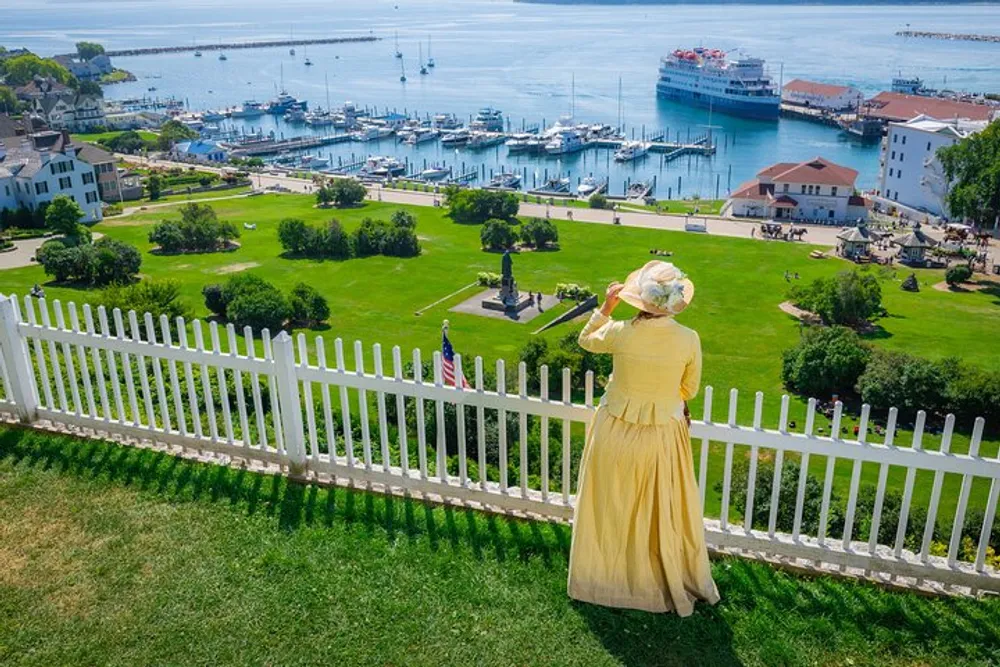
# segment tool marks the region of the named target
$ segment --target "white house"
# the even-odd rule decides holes
[[[863,100],[863,95],[857,88],[809,81],[800,79],[793,79],[782,87],[782,102],[831,111],[838,111],[855,107]]]
[[[867,219],[868,211],[864,198],[856,195],[854,186],[858,171],[835,164],[819,156],[808,161],[799,163],[779,163],[766,168],[758,173],[756,178],[743,184],[731,194],[723,208],[723,214],[735,217],[752,217],[834,223],[839,223]]]
[[[58,132],[42,132],[24,137],[12,137],[0,140],[0,208],[16,208],[23,205],[31,210],[61,194],[69,196],[78,203],[84,213],[84,222],[94,222],[102,219],[102,205],[94,166],[82,160],[77,154],[77,147],[63,141],[63,135]]]
[[[898,204],[936,216],[948,216],[945,201],[949,186],[936,152],[941,148],[952,145],[974,133],[982,130],[987,125],[987,121],[958,119],[940,120],[924,115],[919,115],[908,121],[889,123],[887,134],[883,141],[878,191],[881,196]]]

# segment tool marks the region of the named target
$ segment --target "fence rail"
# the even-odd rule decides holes
[[[572,402],[570,370],[538,369],[538,396],[528,395],[529,371],[522,362],[510,376],[503,361],[497,362],[489,379],[482,358],[474,358],[469,374],[456,354],[454,385],[444,383],[440,353],[434,352],[427,370],[417,349],[405,360],[399,347],[392,348],[388,367],[380,345],[353,344],[353,368],[348,368],[343,342],[335,339],[331,364],[322,337],[278,335],[207,324],[89,307],[31,298],[0,297],[0,408],[27,423],[43,420],[98,432],[210,451],[236,458],[286,466],[294,474],[324,475],[560,519],[571,518],[580,447],[595,408],[593,375],[584,377],[582,403]],[[948,415],[938,450],[924,449],[925,412],[918,413],[909,445],[896,444],[898,412],[890,409],[882,443],[869,441],[871,410],[863,405],[855,438],[840,439],[843,406],[835,404],[830,437],[816,435],[817,401],[809,400],[803,433],[789,432],[789,397],[782,396],[777,430],[762,427],[764,394],[755,394],[752,424],[737,424],[738,391],[729,391],[725,420],[715,420],[713,388],[705,387],[703,418],[691,424],[702,501],[712,482],[722,482],[719,519],[705,519],[709,545],[838,570],[858,570],[877,578],[898,578],[1000,592],[1000,574],[987,563],[1000,486],[1000,459],[979,456],[985,422],[975,420],[967,455],[950,452],[956,420]],[[905,470],[895,533],[882,530],[890,470]],[[845,460],[852,470],[842,521],[832,504],[836,462]],[[826,460],[817,517],[808,503],[810,457]],[[967,527],[970,495],[976,483],[990,485],[980,526]],[[863,465],[878,465],[874,502],[862,515],[859,501]],[[792,455],[799,466],[790,527],[781,482]],[[933,473],[925,519],[914,510],[913,498],[917,472]],[[938,517],[946,475],[961,477],[953,517]],[[710,448],[722,448],[721,480],[710,479]],[[746,479],[734,484],[736,461],[747,460]],[[774,466],[769,478],[757,473],[762,460]],[[975,535],[972,559],[962,536]],[[946,539],[934,540],[939,525],[947,525]],[[862,523],[868,535],[856,540]],[[754,508],[767,504],[766,516]]]

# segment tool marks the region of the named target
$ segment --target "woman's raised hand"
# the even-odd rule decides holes
[[[624,286],[622,283],[616,281],[609,284],[607,288],[604,303],[601,308],[601,312],[605,315],[610,315],[620,301],[619,294]]]

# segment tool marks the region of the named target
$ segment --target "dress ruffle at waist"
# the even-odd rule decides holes
[[[652,399],[648,397],[636,397],[613,391],[605,394],[602,398],[600,404],[611,415],[626,422],[644,425],[667,425],[671,419],[683,420],[683,402],[679,399]]]

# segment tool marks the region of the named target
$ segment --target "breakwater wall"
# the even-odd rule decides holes
[[[189,45],[111,50],[106,51],[106,55],[110,57],[121,57],[202,51],[210,51],[304,46],[310,45],[354,43],[380,41],[381,37],[369,36],[305,39],[294,39],[203,44],[199,45]]]
[[[975,34],[961,33],[938,32],[905,30],[896,32],[896,36],[925,38],[942,40],[961,41],[971,41],[993,43],[1000,43],[1000,35]]]

